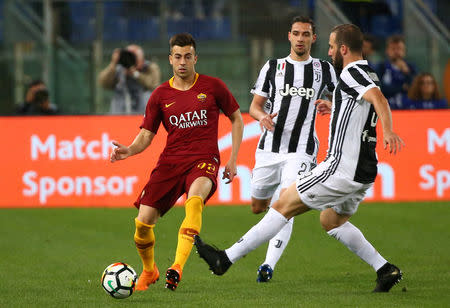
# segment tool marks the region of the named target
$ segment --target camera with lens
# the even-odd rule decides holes
[[[120,64],[127,69],[128,69],[131,67],[136,65],[136,55],[132,52],[128,50],[124,49],[121,49],[120,51],[118,63]]]

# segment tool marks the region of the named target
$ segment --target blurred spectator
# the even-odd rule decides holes
[[[219,19],[222,18],[223,14],[224,7],[227,1],[227,0],[166,0],[167,8],[168,10],[166,14],[168,18],[176,20],[182,19],[184,17],[194,17],[197,19],[203,19],[207,16]]]
[[[291,6],[288,0],[279,1],[265,0],[259,0],[255,6],[255,0],[239,0],[239,33],[245,37],[261,39],[265,41],[270,40],[278,40],[284,44],[286,33],[290,28],[289,22],[294,16],[298,15],[298,8]],[[257,65],[259,68],[260,64]]]
[[[194,0],[194,3],[198,2],[197,7],[196,14],[197,18],[201,19],[207,16],[209,16],[216,19],[220,19],[223,17],[223,13],[227,0],[215,0],[211,1],[211,0],[207,1],[203,0]]]
[[[369,65],[373,68],[376,66],[374,66],[375,48],[376,50],[375,43],[375,39],[372,35],[368,34],[364,34],[363,40],[362,53],[364,59],[368,61]]]
[[[406,95],[409,87],[417,71],[415,66],[405,60],[406,48],[403,37],[399,35],[393,35],[386,40],[386,53],[387,59],[378,65],[376,70],[381,82],[381,89],[388,100],[392,109],[400,109],[402,102],[402,96]]]
[[[363,32],[371,32],[371,27],[373,18],[378,15],[391,16],[392,14],[388,4],[384,1],[372,0],[339,0],[338,3],[344,13],[350,21],[360,27]]]
[[[130,114],[143,113],[151,93],[160,83],[161,75],[160,68],[156,63],[145,60],[143,49],[137,45],[130,45],[124,49],[115,49],[112,55],[111,62],[99,75],[98,80],[101,86],[107,89],[114,89],[114,94],[111,102],[110,111],[111,114]]]
[[[18,113],[22,115],[53,115],[57,113],[57,109],[55,105],[51,104],[48,90],[45,84],[40,80],[35,80],[29,84],[26,94],[25,101],[19,108]]]
[[[422,0],[425,4],[438,18],[447,28],[450,28],[450,18],[447,17],[450,16],[450,4],[448,0]]]
[[[401,109],[444,109],[448,108],[447,102],[444,97],[443,99],[440,95],[437,83],[434,77],[429,73],[419,73],[414,79],[410,88],[409,87],[408,95],[404,97],[402,104]]]
[[[69,40],[72,32],[72,23],[70,11],[70,4],[66,1],[51,1],[51,7],[53,15],[52,21],[53,23],[54,34],[61,37],[66,40]],[[43,1],[29,1],[31,7],[38,16],[43,19],[44,18],[43,9]],[[1,6],[1,0],[0,3]]]
[[[128,16],[133,16],[133,18],[139,18],[137,19],[147,18],[150,16],[159,16],[160,12],[160,4],[152,1],[109,1],[104,4],[107,5],[113,6],[113,5],[117,6],[120,11]],[[123,8],[120,8],[122,4]]]

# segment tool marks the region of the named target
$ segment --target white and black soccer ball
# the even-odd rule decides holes
[[[136,283],[138,277],[134,269],[129,265],[125,263],[121,262],[117,262],[110,265],[105,269],[102,275],[101,282],[104,289],[108,294],[117,299],[123,299],[128,297],[132,295],[135,289]]]

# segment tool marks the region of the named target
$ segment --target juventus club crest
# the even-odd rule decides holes
[[[319,62],[313,61],[314,79],[315,82],[320,82],[322,77],[322,70],[321,66]]]

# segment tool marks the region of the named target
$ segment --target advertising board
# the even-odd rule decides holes
[[[148,179],[151,171],[164,147],[166,134],[162,126],[150,147],[139,155],[111,164],[109,158],[113,140],[129,145],[139,131],[142,116],[55,116],[51,117],[0,117],[3,146],[0,163],[2,172],[0,179],[1,194],[0,207],[62,207],[129,206],[133,203]],[[395,156],[383,149],[381,127],[378,123],[378,142],[379,174],[372,190],[367,193],[366,201],[383,201],[450,200],[450,110],[433,111],[393,111],[394,129],[405,141],[406,147]],[[250,201],[250,183],[255,151],[260,133],[259,123],[254,121],[248,114],[244,114],[245,130],[238,160],[238,176],[230,185],[220,180],[217,191],[208,204],[244,204]],[[221,114],[219,133],[219,146],[223,168],[231,152],[231,126],[228,120]],[[329,116],[319,116],[316,125],[320,141],[319,162],[326,156]]]

